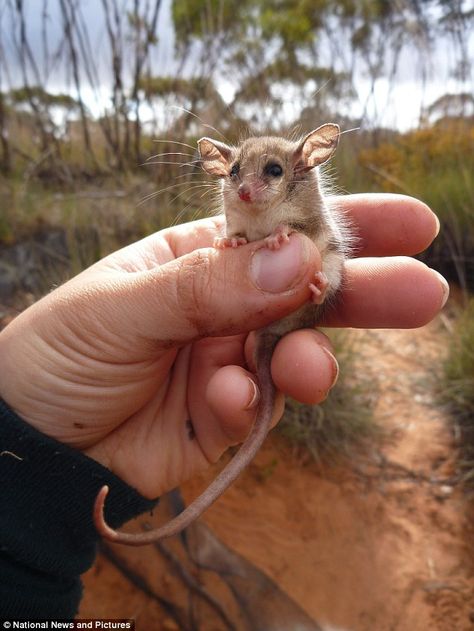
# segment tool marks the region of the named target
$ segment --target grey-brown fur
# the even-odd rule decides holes
[[[265,438],[270,427],[275,397],[275,388],[271,378],[270,364],[274,348],[283,335],[293,330],[315,326],[321,315],[321,311],[338,290],[342,280],[342,268],[350,244],[349,233],[341,216],[325,202],[318,175],[318,167],[329,159],[337,147],[340,128],[332,123],[318,128],[299,141],[291,141],[278,137],[250,137],[235,148],[204,137],[198,142],[204,171],[222,178],[222,205],[226,220],[226,236],[216,240],[216,247],[237,247],[248,241],[265,240],[267,247],[275,249],[283,245],[292,231],[302,232],[314,241],[321,255],[323,273],[316,274],[314,283],[310,285],[314,299],[294,313],[258,331],[255,358],[261,397],[255,423],[249,435],[236,455],[205,491],[178,516],[158,529],[137,535],[114,531],[104,522],[103,507],[108,488],[104,486],[95,501],[94,520],[99,533],[112,541],[129,545],[141,545],[175,535],[188,526],[222,494],[254,457]]]

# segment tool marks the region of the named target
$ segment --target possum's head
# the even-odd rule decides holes
[[[237,147],[232,147],[220,142],[207,138],[202,138],[198,142],[202,166],[207,173],[223,178],[223,194],[225,203],[252,212],[272,208],[286,200],[299,181],[304,180],[312,169],[326,162],[334,152],[337,146],[340,132],[338,125],[330,123],[322,126],[308,134],[298,143],[278,137],[250,137]]]

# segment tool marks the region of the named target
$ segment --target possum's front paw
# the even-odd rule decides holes
[[[317,272],[314,278],[314,282],[309,285],[309,287],[312,293],[311,297],[311,301],[315,304],[320,306],[324,302],[329,284],[327,276],[322,272]]]
[[[231,247],[232,248],[236,248],[242,245],[247,244],[248,240],[244,237],[216,237],[213,243],[214,247],[218,249],[223,249]]]
[[[266,245],[269,249],[274,250],[279,249],[281,244],[289,241],[289,236],[294,230],[285,224],[279,224],[275,229],[269,236],[264,239]]]

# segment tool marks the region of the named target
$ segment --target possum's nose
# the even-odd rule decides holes
[[[247,184],[243,183],[239,185],[238,192],[239,197],[242,201],[249,202],[251,201],[251,197],[250,188]]]

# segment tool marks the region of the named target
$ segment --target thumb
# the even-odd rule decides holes
[[[277,250],[271,250],[263,246],[263,242],[254,242],[238,248],[221,250],[206,248],[196,250],[163,265],[130,278],[131,285],[130,306],[133,310],[133,321],[139,335],[161,340],[167,346],[184,344],[203,337],[228,335],[246,332],[262,327],[292,312],[307,301],[310,294],[309,285],[321,263],[319,253],[311,240],[299,233],[295,233]]]

